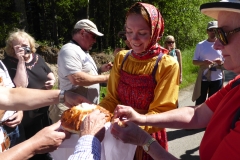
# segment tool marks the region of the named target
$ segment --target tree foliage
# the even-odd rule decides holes
[[[94,0],[20,0],[11,1],[13,0],[5,0],[0,2],[2,8],[0,11],[1,22],[0,29],[0,45],[3,46],[8,32],[15,28],[20,28],[25,30],[35,37],[35,40],[49,43],[49,44],[58,46],[67,42],[71,37],[71,30],[76,22],[81,19],[88,18],[98,25],[98,30],[104,33],[104,37],[98,38],[94,49],[97,51],[101,51],[105,49],[118,47],[122,45],[122,41],[117,37],[117,33],[122,30],[125,22],[125,17],[127,10],[138,0],[106,0],[102,1]],[[202,3],[210,2],[214,0],[143,0],[141,2],[150,3],[158,7],[165,21],[165,27],[164,36],[160,42],[162,44],[165,36],[172,35],[176,38],[178,48],[183,49],[196,45],[196,43],[206,38],[206,28],[207,22],[211,20],[211,19],[201,14],[199,8]],[[23,9],[24,7],[20,8],[16,6],[16,1],[25,6],[25,17]],[[26,18],[28,23],[23,23],[25,18]]]

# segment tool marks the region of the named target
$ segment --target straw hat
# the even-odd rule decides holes
[[[240,0],[222,0],[219,2],[215,2],[202,4],[200,7],[201,12],[206,15],[215,19],[219,18],[218,17],[219,12],[222,11],[236,12],[240,13]]]

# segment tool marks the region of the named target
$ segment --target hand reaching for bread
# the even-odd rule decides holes
[[[103,113],[105,119],[105,123],[111,121],[112,115],[109,111],[105,109],[100,106],[93,104],[83,103],[76,106],[75,106],[63,112],[61,119],[62,125],[61,125],[63,129],[68,131],[72,133],[76,133],[79,134],[81,124],[87,116],[95,110],[99,110],[99,112]],[[91,116],[92,120],[93,119],[95,118]],[[82,130],[85,130],[83,127]]]
[[[126,125],[124,121],[118,118],[113,118],[112,120],[112,124],[116,123],[121,127],[126,127]]]
[[[114,111],[114,117],[113,117],[114,119],[118,118],[122,121],[126,120],[131,121],[139,125],[141,125],[145,123],[146,121],[146,116],[144,114],[140,114],[135,111],[131,106],[119,105],[118,104]]]
[[[85,118],[82,123],[80,129],[80,137],[86,135],[92,135],[96,137],[101,143],[103,139],[105,134],[105,129],[104,125],[106,122],[105,114],[101,112],[99,111],[101,110],[96,109]]]

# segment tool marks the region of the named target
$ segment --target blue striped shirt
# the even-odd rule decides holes
[[[67,159],[69,160],[100,160],[101,158],[101,144],[99,140],[95,137],[91,135],[84,135],[86,136],[82,136],[78,141],[76,147],[75,145],[75,150],[73,154]]]

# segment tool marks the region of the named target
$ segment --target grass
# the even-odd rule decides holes
[[[100,89],[100,103],[101,101],[105,96],[106,94],[106,89],[107,91],[106,87],[101,86]]]
[[[192,60],[194,53],[195,47],[191,47],[193,48],[183,50],[181,51],[182,55],[182,60],[183,78],[181,86],[180,84],[180,89],[182,89],[194,83],[195,83],[197,77],[198,67],[192,64]],[[101,94],[100,100],[100,102],[106,93],[106,87],[101,87],[100,90],[100,96]]]
[[[182,53],[182,62],[183,78],[181,86],[180,84],[180,89],[184,88],[192,84],[196,81],[198,69],[198,66],[196,66],[192,64],[192,60],[194,53],[195,47],[192,47],[192,48],[181,51]]]

